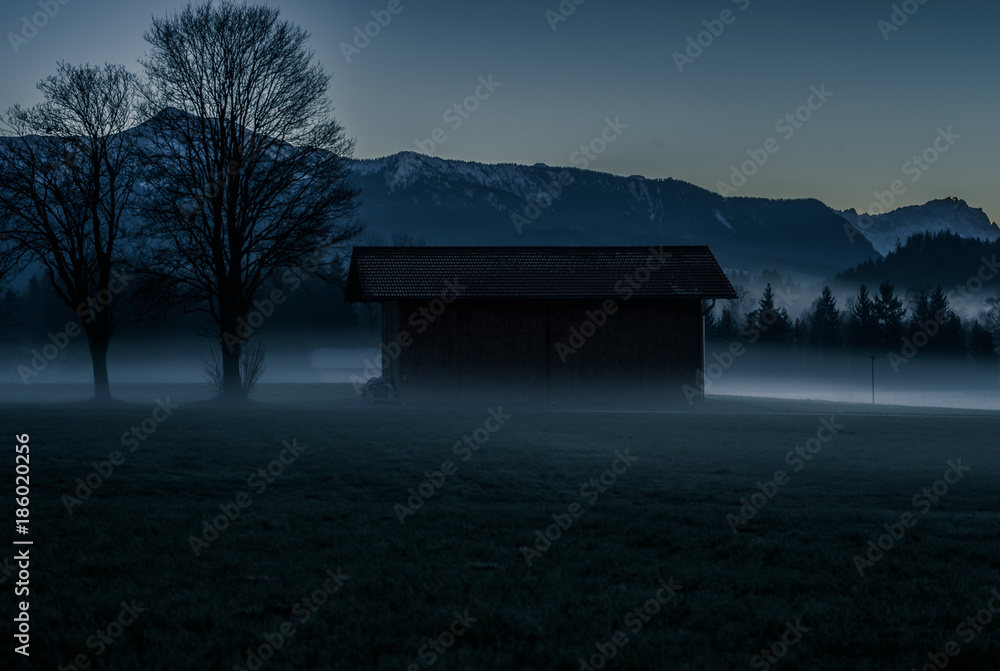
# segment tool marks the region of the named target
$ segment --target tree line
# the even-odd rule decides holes
[[[954,232],[945,230],[934,233],[924,232],[911,235],[904,242],[897,242],[895,248],[883,257],[870,259],[838,274],[834,281],[854,286],[864,283],[870,287],[878,286],[885,278],[890,278],[900,286],[937,286],[952,287],[967,280],[969,271],[983,265],[987,265],[985,276],[997,276],[996,258],[1000,251],[1000,239],[986,240],[961,236]]]
[[[759,342],[777,345],[802,345],[823,348],[850,348],[875,352],[899,351],[907,342],[916,342],[920,350],[942,354],[970,356],[977,359],[996,360],[1000,354],[1000,293],[985,300],[985,307],[976,318],[962,320],[943,288],[913,290],[906,299],[899,296],[892,282],[884,281],[873,292],[863,283],[844,308],[840,308],[830,286],[824,286],[820,295],[798,318],[792,319],[783,300],[768,282],[751,310],[741,313],[739,300],[726,301],[718,316],[713,309],[706,314],[706,337],[713,340]],[[965,300],[960,295],[955,302]]]

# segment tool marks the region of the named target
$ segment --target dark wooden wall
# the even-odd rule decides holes
[[[571,327],[581,331],[588,313],[604,309],[605,299],[578,301],[456,300],[431,320],[420,315],[421,308],[428,309],[430,301],[403,301],[383,304],[383,343],[391,351],[401,331],[409,337],[409,345],[401,346],[387,371],[398,383],[403,401],[523,403],[656,403],[684,400],[682,385],[695,385],[695,371],[703,365],[703,332],[700,300],[615,300],[617,311],[581,343],[571,340]],[[561,359],[556,344],[560,342],[577,350]]]

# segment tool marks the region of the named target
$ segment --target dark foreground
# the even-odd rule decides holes
[[[12,619],[16,601],[30,600],[30,657],[10,668],[172,669],[652,669],[921,669],[934,658],[949,669],[1000,669],[1000,513],[997,508],[1000,413],[714,398],[695,411],[657,413],[538,411],[507,405],[469,409],[364,408],[353,402],[349,386],[262,387],[258,406],[230,411],[192,402],[205,390],[178,385],[117,388],[131,402],[112,408],[37,402],[14,386],[1,393],[0,420],[9,439],[30,434],[30,534],[14,532],[14,449],[3,462],[5,538],[0,579],[7,595],[18,580],[11,541],[30,538],[30,596],[3,599]],[[87,390],[52,387],[68,399]]]

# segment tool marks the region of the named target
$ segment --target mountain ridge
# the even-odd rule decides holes
[[[845,232],[845,218],[816,198],[774,199],[759,197],[727,197],[675,178],[626,177],[574,167],[558,168],[542,164],[486,163],[432,157],[407,150],[383,157],[351,161],[355,184],[361,187],[362,215],[376,236],[387,238],[402,233],[424,239],[428,244],[513,245],[535,244],[570,245],[649,244],[708,244],[724,268],[754,270],[772,266],[811,276],[828,276],[878,255],[873,246],[861,236],[856,240]]]
[[[381,235],[405,233],[433,244],[709,244],[725,267],[750,271],[772,266],[803,274],[828,275],[889,252],[915,232],[951,230],[965,237],[1000,238],[1000,229],[980,210],[953,196],[868,217],[853,210],[838,211],[815,198],[774,199],[748,196],[726,197],[675,177],[649,178],[639,175],[623,176],[575,167],[555,167],[544,164],[490,163],[435,157],[406,150],[383,157],[351,160],[351,168],[362,191],[362,211],[374,231]]]
[[[853,209],[844,210],[839,213],[866,237],[883,257],[893,251],[899,243],[905,242],[910,236],[920,233],[954,232],[964,237],[973,237],[990,241],[1000,239],[1000,226],[991,220],[982,209],[969,206],[967,202],[955,196],[950,196],[918,205],[904,206],[882,214],[868,215],[860,213]]]
[[[837,211],[815,198],[776,199],[742,196],[725,196],[673,177],[649,178],[639,175],[623,176],[577,167],[555,167],[543,164],[489,163],[442,158],[405,150],[383,157],[345,160],[352,180],[361,190],[359,213],[375,237],[390,238],[400,232],[431,244],[506,245],[708,245],[724,268],[757,272],[767,267],[811,277],[827,277],[890,251],[895,240],[925,230],[953,230],[964,236],[1000,236],[1000,230],[984,213],[953,197],[868,218],[852,210]],[[143,135],[156,132],[155,126],[162,118],[186,113],[169,108],[128,131]]]

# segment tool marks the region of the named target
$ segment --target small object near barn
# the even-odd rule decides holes
[[[396,397],[395,392],[391,378],[387,377],[370,378],[364,385],[361,391],[362,398],[366,403],[385,402],[392,402],[396,401]]]
[[[345,295],[347,302],[379,302],[382,310],[381,375],[390,378],[401,402],[482,403],[637,403],[648,406],[685,400],[684,385],[701,389],[697,371],[704,366],[704,300],[736,298],[733,288],[707,246],[613,247],[356,247],[353,251]]]

